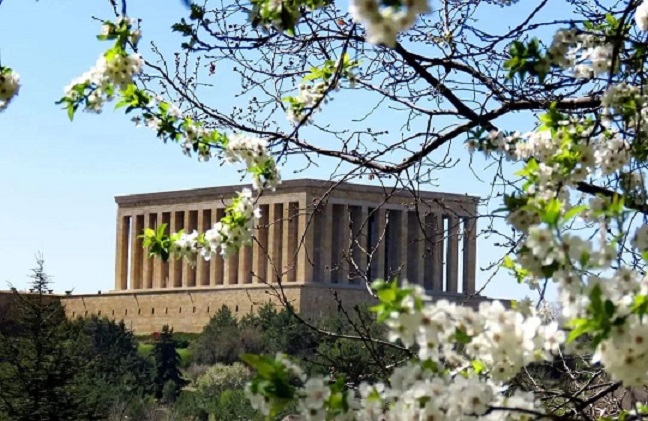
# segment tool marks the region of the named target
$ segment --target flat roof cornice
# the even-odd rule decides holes
[[[381,194],[389,194],[395,197],[413,197],[409,191],[400,189],[392,192],[392,187],[386,187],[345,182],[336,182],[327,180],[307,179],[284,180],[274,192],[268,190],[264,192],[264,196],[270,196],[291,193],[305,192],[309,190],[316,190],[316,194],[331,189],[335,192],[351,192]],[[116,196],[115,200],[118,205],[130,205],[142,203],[149,203],[192,200],[217,200],[230,195],[246,187],[251,188],[249,184],[223,186],[192,189]],[[425,200],[445,200],[457,202],[476,203],[480,197],[450,193],[419,191],[418,196]]]

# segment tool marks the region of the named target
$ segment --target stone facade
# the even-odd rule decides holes
[[[287,300],[307,317],[316,318],[337,308],[334,292],[346,306],[371,300],[363,279],[398,278],[422,285],[431,295],[464,301],[475,294],[477,197],[421,191],[415,195],[406,190],[315,180],[285,181],[275,192],[265,192],[259,200],[262,216],[255,228],[255,243],[227,259],[215,258],[208,262],[199,261],[196,268],[180,260],[165,262],[147,257],[139,236],[145,228],[155,228],[163,222],[169,231],[206,230],[222,217],[227,202],[244,186],[220,187],[117,197],[115,276],[115,291],[98,295],[62,296],[69,317],[99,314],[123,320],[138,333],[148,333],[160,329],[163,324],[170,324],[178,331],[199,332],[213,313],[225,303],[240,316],[253,311],[255,307],[269,301],[277,303],[275,295],[280,285]]]
[[[86,317],[94,314],[116,320],[123,320],[128,327],[138,334],[148,334],[160,330],[166,323],[178,332],[200,332],[215,312],[224,305],[228,306],[236,317],[240,317],[254,311],[264,304],[269,303],[280,306],[276,291],[263,285],[238,286],[219,289],[205,288],[177,289],[162,291],[114,292],[106,294],[77,295],[61,297],[69,317]],[[321,319],[337,311],[338,304],[336,299],[340,300],[345,308],[350,309],[355,305],[368,305],[375,303],[364,287],[352,286],[298,285],[283,286],[283,296],[289,302],[310,321]],[[474,305],[486,299],[478,296],[468,297],[462,294],[443,294],[435,297]]]

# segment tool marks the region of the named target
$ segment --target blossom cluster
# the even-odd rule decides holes
[[[546,128],[524,135],[518,133],[507,135],[492,133],[480,142],[468,146],[490,153],[497,151],[515,159],[529,160],[522,174],[532,181],[525,189],[526,205],[513,210],[509,215],[509,222],[526,235],[518,253],[518,262],[525,272],[527,278],[549,278],[557,284],[563,324],[583,325],[582,332],[602,335],[600,342],[596,344],[594,361],[600,361],[611,376],[627,385],[639,385],[648,383],[648,358],[642,348],[646,329],[641,320],[641,310],[634,305],[648,294],[647,281],[628,268],[611,268],[618,257],[617,249],[603,235],[590,239],[559,231],[557,222],[572,209],[567,189],[591,174],[605,176],[622,171],[631,158],[630,148],[624,137],[607,127],[598,136],[591,133],[590,127],[578,121],[563,120],[558,115],[555,122],[547,121],[552,130]],[[607,232],[606,221],[614,204],[609,198],[592,197],[581,214],[583,220],[601,224],[600,233]],[[632,244],[640,254],[648,250],[648,229],[641,225],[632,240]],[[643,184],[641,172],[628,176],[630,188]],[[549,217],[552,205],[557,208],[556,218]],[[610,276],[583,275],[603,271]],[[608,322],[590,322],[596,319]],[[606,323],[614,325],[609,330]]]
[[[212,228],[201,234],[195,230],[190,233],[181,232],[172,237],[172,247],[171,252],[178,258],[184,258],[194,263],[199,256],[208,261],[214,255],[228,256],[236,252],[242,245],[251,244],[255,220],[261,217],[260,209],[255,206],[252,191],[244,188],[226,209],[226,215],[222,220],[215,223]]]
[[[132,119],[138,127],[142,124],[156,132],[157,137],[165,141],[171,140],[180,144],[183,154],[191,158],[192,152],[197,152],[199,162],[208,162],[212,157],[212,146],[220,145],[223,141],[218,132],[209,130],[202,124],[184,115],[182,111],[178,106],[159,97],[144,96],[146,102],[137,105],[144,111],[143,117],[137,116]],[[124,95],[124,102],[133,103],[133,95]],[[141,94],[140,90],[135,90],[135,94]]]
[[[0,66],[0,112],[7,108],[12,99],[18,94],[20,87],[19,79],[20,80],[19,74],[8,67]]]
[[[525,251],[520,257],[522,264],[534,274],[541,275],[545,267],[557,265],[561,267],[576,267],[582,269],[608,269],[617,256],[616,249],[608,243],[602,243],[598,249],[590,242],[585,240],[578,236],[567,233],[562,234],[559,239],[549,227],[541,225],[535,225],[530,227],[524,243]]]
[[[382,44],[392,48],[396,47],[396,39],[399,32],[411,28],[414,24],[418,15],[429,12],[429,6],[427,0],[405,0],[398,6],[390,5],[383,5],[377,0],[351,0],[349,7],[349,11],[354,21],[363,24],[366,30],[367,36],[367,41],[373,44]]]
[[[537,205],[518,208],[509,214],[509,222],[525,233],[524,242],[518,252],[518,261],[528,277],[537,278],[548,277],[557,284],[561,309],[561,321],[565,323],[580,323],[587,327],[582,331],[594,334],[607,332],[606,322],[601,325],[587,321],[602,317],[599,313],[605,310],[605,319],[613,326],[595,347],[594,362],[601,362],[611,376],[627,385],[642,385],[648,383],[648,355],[644,352],[647,329],[641,318],[642,309],[635,306],[648,295],[648,281],[628,268],[613,269],[612,264],[618,257],[617,249],[602,236],[597,246],[593,239],[586,239],[570,233],[560,233],[554,223],[542,224],[541,217],[547,220],[547,208],[541,204],[556,203],[562,216],[571,208],[567,188],[591,174],[609,175],[622,170],[631,158],[629,146],[624,138],[608,129],[598,136],[592,136],[588,130],[576,130],[577,123],[568,121],[559,123],[561,129],[539,131],[526,135],[515,134],[507,136],[491,133],[483,150],[511,154],[517,159],[534,159],[535,165],[528,165],[524,174],[534,182],[525,190],[530,202]],[[609,198],[592,197],[581,216],[584,220],[601,223],[600,233],[607,232],[604,215],[613,204]],[[631,241],[639,253],[648,252],[648,227],[641,225]],[[637,187],[643,184],[641,172],[628,176],[630,187]],[[611,274],[607,277],[583,274],[602,271]],[[572,156],[572,166],[565,161],[565,156]],[[585,132],[589,142],[579,141]],[[497,361],[489,361],[489,366],[497,366]],[[564,171],[565,164],[572,171]]]
[[[236,252],[243,245],[251,244],[255,220],[261,218],[261,213],[260,208],[256,207],[253,199],[251,190],[247,189],[243,189],[233,201],[233,203],[227,208],[225,217],[214,225],[212,229],[205,232],[205,239],[206,245],[201,252],[205,259],[209,259],[209,256],[218,253],[220,248],[220,254],[226,256]]]
[[[133,119],[137,126],[142,124],[156,132],[157,136],[165,141],[169,140],[179,143],[185,155],[191,156],[192,152],[196,152],[200,161],[206,162],[221,152],[225,160],[230,163],[245,163],[247,172],[252,175],[252,183],[255,190],[266,188],[275,189],[281,181],[280,170],[275,161],[270,155],[266,140],[237,133],[228,136],[216,130],[209,129],[203,124],[184,114],[180,108],[174,104],[156,97],[150,97],[135,89],[132,93],[123,93],[123,102],[141,108],[143,112],[143,117],[138,116]]]
[[[240,134],[225,135],[217,131],[208,129],[188,117],[183,116],[180,108],[173,104],[152,100],[146,105],[145,122],[146,126],[156,131],[159,138],[179,139],[184,153],[188,155],[197,150],[200,161],[209,161],[215,150],[221,151],[226,161],[230,163],[245,162],[247,172],[251,174],[253,189],[259,191],[268,188],[274,190],[281,181],[280,170],[275,160],[270,154],[265,140]],[[199,256],[207,260],[217,254],[225,257],[237,252],[239,248],[251,244],[255,221],[261,217],[260,208],[256,207],[251,189],[243,189],[226,209],[224,218],[203,234],[197,232],[183,233],[174,239],[171,251],[177,258],[184,258],[193,264]],[[157,112],[152,111],[157,105]]]
[[[317,385],[315,381],[308,383],[306,373],[298,365],[293,362],[283,353],[277,353],[274,359],[273,363],[280,368],[280,372],[290,383],[299,382],[303,383],[306,382],[312,386]],[[271,408],[271,396],[266,396],[260,392],[254,383],[252,383],[247,385],[246,390],[247,395],[253,408],[266,415],[270,414]]]
[[[577,321],[574,325],[577,329],[582,324],[588,323],[591,318],[602,317],[594,312],[604,303],[605,312],[603,316],[610,322],[609,332],[596,345],[592,359],[593,363],[600,362],[611,377],[627,386],[639,386],[648,384],[648,353],[646,353],[646,341],[648,341],[648,326],[643,315],[645,311],[638,303],[648,302],[648,279],[644,276],[640,276],[628,267],[621,267],[607,277],[591,275],[585,279],[576,271],[564,270],[552,277],[560,286],[560,299],[563,317],[567,320]],[[592,334],[596,337],[598,330],[592,329]]]
[[[340,90],[340,84],[341,80],[348,80],[350,89],[355,86],[357,79],[354,70],[358,65],[358,61],[352,60],[346,52],[336,60],[326,60],[321,67],[313,67],[298,86],[299,95],[283,98],[288,104],[286,112],[288,120],[297,125],[307,125],[312,119],[313,114],[321,109],[322,105],[326,104],[331,100],[330,95],[331,92]]]
[[[596,35],[587,33],[579,33],[574,29],[564,29],[556,32],[548,52],[548,56],[553,64],[559,67],[572,70],[575,78],[591,78],[611,71],[612,62],[613,46],[603,41],[602,38]]]
[[[644,0],[637,8],[635,11],[635,22],[640,31],[644,32],[648,31],[648,1]]]
[[[299,86],[299,94],[295,97],[291,97],[289,106],[286,113],[288,120],[295,124],[300,124],[305,125],[312,121],[313,114],[321,109],[322,105],[328,103],[330,99],[325,95],[330,91],[339,91],[339,83],[332,88],[328,82],[319,82],[314,84],[302,83]]]
[[[127,53],[128,42],[135,48],[141,36],[140,30],[133,30],[135,21],[123,16],[117,19],[116,23],[104,22],[101,35],[97,38],[104,40],[115,40],[115,44],[100,57],[92,68],[71,82],[64,90],[65,94],[58,103],[65,104],[71,119],[76,111],[82,104],[85,111],[100,113],[105,103],[114,99],[116,91],[124,90],[133,83],[134,77],[141,73],[144,63],[142,57],[136,53]]]
[[[601,98],[602,112],[602,123],[609,127],[616,123],[627,133],[636,133],[648,134],[648,96],[644,92],[644,88],[637,85],[621,82],[622,83],[610,85]]]
[[[498,381],[507,381],[522,368],[539,358],[550,360],[565,340],[565,336],[556,323],[543,324],[541,318],[534,314],[525,317],[521,312],[507,309],[498,301],[480,303],[478,310],[441,300],[417,308],[417,300],[429,300],[418,286],[411,286],[415,292],[403,301],[399,311],[392,312],[386,322],[389,327],[389,341],[399,340],[408,347],[416,345],[419,358],[440,364],[444,361],[458,366],[466,363],[466,356],[483,361],[489,368],[491,377]],[[455,345],[458,340],[466,345],[462,355],[457,351]]]
[[[253,175],[253,188],[259,190],[266,188],[275,189],[281,181],[279,168],[277,167],[276,162],[269,154],[266,140],[239,134],[234,134],[228,138],[227,144],[224,153],[227,161],[233,163],[240,162],[244,162],[249,170]]]
[[[541,119],[542,125],[530,133],[505,133],[498,131],[476,136],[467,143],[470,151],[481,150],[487,155],[497,153],[512,161],[525,161],[525,168],[517,174],[526,180],[521,192],[507,199],[508,221],[525,235],[517,252],[517,262],[508,266],[518,277],[537,287],[537,279],[551,280],[557,284],[560,308],[559,324],[571,328],[571,342],[565,351],[573,351],[580,336],[588,334],[593,355],[592,362],[599,362],[612,378],[628,386],[648,385],[648,355],[645,351],[648,331],[645,315],[648,311],[648,278],[626,264],[624,252],[648,261],[648,225],[628,221],[620,193],[593,197],[577,205],[572,202],[573,192],[580,182],[615,179],[626,200],[645,202],[646,192],[643,169],[645,150],[640,141],[648,132],[648,100],[642,86],[626,78],[624,82],[610,84],[600,98],[601,104],[595,119],[583,117],[569,118],[552,108]],[[577,29],[557,31],[547,54],[553,65],[572,71],[575,77],[592,77],[618,70],[612,67],[613,47],[594,33],[579,33]],[[589,237],[564,231],[564,224],[576,217],[599,232]],[[648,1],[643,1],[636,9],[635,22],[639,31],[648,32]],[[610,241],[608,235],[613,227],[623,232]]]
[[[128,53],[128,47],[135,49],[141,36],[140,30],[134,30],[135,20],[120,16],[116,23],[104,22],[99,40],[115,40],[114,46],[101,56],[93,68],[71,83],[66,89],[66,93],[59,103],[65,104],[71,119],[79,106],[84,105],[86,110],[100,112],[105,102],[119,95],[120,100],[116,108],[127,107],[127,112],[135,110],[141,111],[141,115],[134,118],[136,124],[144,123],[162,139],[180,143],[183,151],[187,156],[196,151],[200,161],[208,161],[215,153],[222,152],[228,162],[244,162],[252,177],[254,189],[275,188],[280,182],[280,172],[274,159],[270,156],[266,141],[237,134],[228,137],[218,131],[209,129],[189,116],[185,116],[178,106],[140,90],[134,83],[134,77],[142,71],[143,60],[137,53]],[[226,209],[224,218],[205,233],[191,232],[180,232],[168,236],[162,231],[145,233],[146,244],[165,255],[171,254],[194,263],[199,253],[207,260],[214,254],[229,255],[251,241],[255,218],[260,218],[260,211],[256,206],[250,190],[245,188]]]
[[[83,102],[85,107],[84,110],[89,112],[100,113],[103,109],[104,104],[114,99],[115,95],[115,87],[122,89],[133,82],[133,78],[142,71],[143,61],[139,54],[131,54],[125,57],[117,56],[112,59],[108,59],[104,56],[100,57],[91,69],[72,81],[65,89],[65,99],[74,103]]]
[[[492,131],[483,139],[472,139],[466,143],[470,152],[480,150],[488,156],[494,153],[498,153],[513,161],[527,161],[527,166],[523,174],[534,183],[527,187],[526,193],[539,202],[546,202],[556,198],[560,199],[565,206],[564,211],[569,210],[568,188],[573,187],[590,177],[611,175],[625,167],[631,157],[629,144],[625,137],[611,127],[606,128],[598,133],[593,134],[591,122],[560,116],[552,123],[558,127],[554,129],[541,128],[531,132],[506,134],[500,131]],[[529,224],[538,221],[526,212],[513,209],[508,219],[518,230],[527,231]],[[638,170],[630,179],[633,189],[643,178]]]
[[[483,303],[477,311],[467,307],[451,304],[444,300],[434,303],[429,302],[420,287],[405,285],[404,289],[411,291],[394,309],[388,311],[389,341],[400,341],[412,350],[417,350],[419,358],[395,368],[387,382],[361,383],[357,391],[341,390],[324,378],[316,376],[306,380],[294,366],[289,370],[300,375],[302,386],[297,390],[298,406],[303,420],[323,420],[328,419],[360,421],[433,419],[438,420],[527,420],[542,413],[532,393],[508,390],[502,385],[526,365],[534,361],[551,359],[559,350],[566,337],[555,323],[543,324],[531,309],[527,317],[517,311],[505,309],[500,302]],[[262,394],[258,384],[256,388],[247,388],[254,406],[268,415],[272,408],[272,397]],[[478,365],[490,368],[488,372],[474,369]],[[457,343],[465,345],[462,352],[457,349]]]
[[[515,411],[535,411],[537,406],[532,393],[516,391],[507,396],[500,393],[496,385],[475,375],[443,375],[424,368],[419,364],[410,363],[404,366],[396,368],[389,380],[389,385],[382,383],[371,385],[364,383],[360,385],[360,396],[355,415],[352,419],[369,421],[380,420],[398,421],[407,420],[438,420],[443,421],[494,420],[524,420],[531,419],[530,414]],[[507,408],[506,410],[490,410],[494,407]]]

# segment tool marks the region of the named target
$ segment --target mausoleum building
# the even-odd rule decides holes
[[[229,258],[214,257],[209,261],[199,260],[195,266],[181,260],[164,261],[148,257],[140,236],[145,228],[155,229],[165,223],[169,232],[207,230],[222,217],[229,200],[245,186],[233,186],[122,196],[117,196],[116,245],[114,290],[105,293],[63,297],[69,317],[97,314],[123,320],[138,333],[152,333],[168,323],[177,331],[198,332],[224,303],[239,315],[247,314],[267,302],[279,304],[279,296],[307,317],[317,318],[337,309],[339,302],[349,306],[373,300],[367,290],[367,279],[396,278],[421,285],[433,296],[474,303],[483,299],[475,295],[477,198],[471,196],[316,180],[286,180],[274,191],[264,191],[258,202],[262,214],[254,229],[254,242]]]

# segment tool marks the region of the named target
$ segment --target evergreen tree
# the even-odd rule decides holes
[[[195,362],[199,364],[212,365],[218,363],[231,364],[239,360],[239,356],[243,351],[239,324],[229,308],[224,304],[214,315],[204,329],[198,340],[191,347]]]
[[[167,401],[173,401],[187,382],[182,376],[180,369],[180,357],[176,349],[176,345],[173,336],[173,331],[168,325],[164,325],[158,336],[151,353],[154,360],[154,381],[156,396],[159,399],[163,398]]]
[[[79,418],[90,419],[97,417],[104,419],[113,407],[119,402],[128,401],[136,397],[141,397],[153,392],[152,381],[152,366],[149,361],[138,353],[137,346],[137,341],[122,321],[118,323],[108,319],[95,316],[86,319],[79,318],[71,323],[76,337],[76,350],[80,360],[84,362],[84,368],[77,377],[76,384],[76,393],[83,398],[86,404],[87,414],[79,414]]]
[[[32,280],[29,294],[18,293],[15,289],[15,303],[17,315],[17,326],[11,336],[0,336],[0,414],[8,419],[18,421],[77,420],[84,403],[74,395],[74,381],[80,365],[74,355],[69,326],[64,310],[58,299],[50,294],[50,279],[44,270],[44,259],[38,255],[37,264],[30,276]]]

